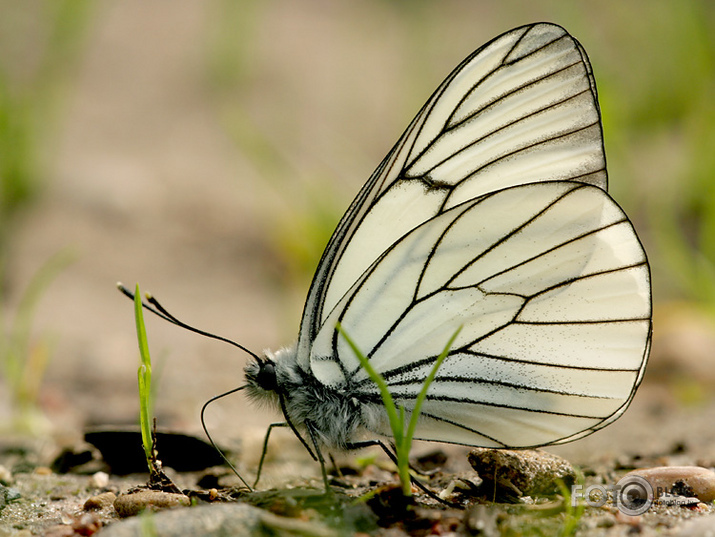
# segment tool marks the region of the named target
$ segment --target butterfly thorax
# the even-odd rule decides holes
[[[329,448],[345,449],[354,440],[360,429],[364,427],[361,404],[348,393],[327,387],[319,382],[313,375],[305,371],[297,364],[295,347],[281,349],[274,353],[267,353],[262,362],[250,362],[244,369],[249,397],[283,411],[287,421],[301,432],[306,432],[309,423],[319,441]]]

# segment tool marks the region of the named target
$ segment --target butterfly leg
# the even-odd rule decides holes
[[[388,446],[380,440],[369,440],[365,441],[351,443],[346,446],[346,449],[351,450],[361,449],[366,447],[379,446],[387,455],[396,466],[397,464],[397,457],[393,449],[388,448]],[[461,508],[462,506],[447,501],[441,498],[423,484],[412,475],[410,475],[410,479],[413,484],[428,496],[435,500],[448,506]]]
[[[314,448],[317,459],[320,465],[325,488],[327,494],[332,494],[332,490],[330,487],[324,458],[320,448],[315,427],[310,421],[306,420],[305,425]]]
[[[264,439],[262,451],[259,463],[258,465],[256,477],[252,488],[256,488],[260,478],[267,451],[269,439],[273,428],[278,427],[287,427],[290,425],[286,422],[279,422],[270,424],[268,428]]]
[[[333,467],[334,472],[339,478],[343,478],[344,477],[332,453],[328,451],[328,456],[330,460]]]

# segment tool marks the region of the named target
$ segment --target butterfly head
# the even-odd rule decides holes
[[[246,378],[249,384],[260,390],[276,392],[278,386],[276,376],[276,372],[275,363],[269,358],[265,358],[260,361],[253,361],[246,366],[245,370]]]
[[[277,393],[278,386],[275,363],[268,356],[261,359],[251,360],[244,369],[244,372],[247,383],[247,393],[251,398],[268,402],[275,401]]]
[[[247,394],[254,400],[267,403],[271,405],[280,406],[280,398],[292,397],[292,395],[304,382],[303,376],[300,372],[295,359],[296,352],[294,346],[280,349],[274,352],[268,351],[261,357],[254,355],[254,359],[248,362],[244,369]]]

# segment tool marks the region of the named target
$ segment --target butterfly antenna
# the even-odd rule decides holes
[[[149,293],[145,293],[146,301],[142,300],[142,306],[159,317],[171,323],[195,333],[230,344],[247,353],[260,363],[264,361],[257,355],[245,347],[227,338],[196,328],[181,321],[172,314],[164,307]],[[252,492],[253,489],[243,478],[231,462],[216,444],[211,436],[205,423],[205,411],[208,405],[217,400],[246,388],[246,384],[222,394],[213,397],[206,402],[202,407],[200,415],[202,427],[210,443],[243,484]],[[133,300],[135,296],[131,291],[120,282],[117,282],[117,287],[124,295]]]
[[[246,385],[244,385],[224,393],[213,397],[206,402],[202,407],[200,415],[201,417],[201,423],[204,431],[211,444],[243,484],[252,492],[254,490],[239,473],[235,467],[216,444],[212,438],[205,423],[204,413],[209,404],[219,399],[232,394],[246,388]]]
[[[142,306],[159,317],[167,321],[180,327],[209,338],[224,342],[236,347],[250,355],[261,364],[264,361],[256,354],[242,345],[222,336],[217,335],[194,327],[183,322],[170,313],[149,293],[145,293],[147,302],[142,301]],[[124,295],[133,300],[135,295],[119,281],[116,286]]]

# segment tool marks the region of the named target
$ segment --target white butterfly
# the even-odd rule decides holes
[[[641,381],[649,352],[651,329],[651,298],[649,268],[644,250],[628,218],[609,196],[598,99],[591,67],[582,46],[560,26],[543,23],[519,27],[496,38],[465,59],[441,84],[353,201],[326,247],[308,294],[297,344],[248,364],[245,371],[250,394],[276,402],[294,432],[306,431],[314,447],[351,448],[362,438],[391,434],[379,391],[336,328],[338,322],[386,380],[394,399],[410,413],[426,376],[452,333],[464,326],[429,389],[414,438],[483,447],[530,447],[567,442],[585,436],[613,422],[625,411]]]

